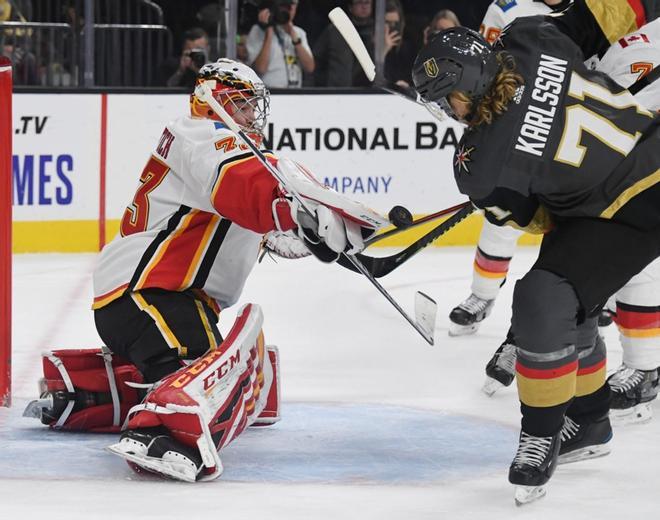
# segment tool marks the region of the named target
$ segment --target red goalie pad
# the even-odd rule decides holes
[[[206,354],[190,365],[165,378],[146,397],[144,403],[135,407],[128,423],[128,430],[137,430],[163,425],[175,440],[199,451],[204,465],[204,479],[216,478],[222,471],[222,465],[217,452],[234,439],[247,427],[255,423],[269,401],[271,406],[262,422],[274,422],[279,418],[277,385],[273,383],[273,368],[277,363],[277,354],[274,348],[266,349],[261,326],[264,318],[258,305],[247,304],[240,310],[235,323],[227,337],[217,349]],[[122,456],[121,445],[112,450]]]
[[[42,357],[44,376],[40,381],[41,399],[30,402],[23,415],[40,418],[42,422],[56,429],[98,432],[118,432],[130,409],[141,401],[140,391],[126,383],[143,384],[143,379],[136,367],[125,360],[113,355],[106,348],[90,349],[58,350],[44,353]]]

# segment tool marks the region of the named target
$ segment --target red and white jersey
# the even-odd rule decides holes
[[[495,42],[504,28],[513,21],[518,18],[528,16],[545,15],[553,12],[552,8],[548,7],[543,1],[537,0],[496,0],[488,7],[480,28],[480,32],[489,43]]]
[[[236,302],[255,263],[263,234],[275,228],[272,212],[273,200],[279,195],[277,182],[245,146],[235,134],[218,122],[184,116],[168,124],[142,173],[132,202],[125,210],[118,235],[102,250],[94,275],[94,308],[101,308],[126,292],[149,288],[159,288],[175,291],[199,289],[224,309]],[[272,154],[265,153],[270,161],[277,162]]]
[[[627,88],[660,65],[660,17],[652,22],[648,23],[638,30],[620,39],[611,46],[597,65],[596,69],[609,75],[622,86]],[[651,83],[634,96],[645,107],[652,110],[660,110],[660,80]]]

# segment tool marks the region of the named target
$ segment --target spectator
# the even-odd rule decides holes
[[[352,52],[334,25],[328,24],[315,45],[314,52],[318,62],[315,84],[319,86],[337,87],[368,86],[369,82]],[[373,56],[373,41],[374,31],[372,15],[372,0],[349,0],[349,15],[371,55]]]
[[[315,67],[315,61],[307,40],[306,32],[301,28],[293,24],[297,8],[298,0],[268,0],[261,3],[258,15],[258,23],[252,26],[246,40],[248,62],[268,87],[283,88],[298,88],[302,86],[303,72],[312,73]]]
[[[448,9],[444,9],[437,12],[429,24],[424,30],[423,37],[424,35],[423,42],[425,46],[428,42],[430,36],[437,32],[461,25],[457,15],[452,11]]]
[[[411,74],[412,67],[416,56],[416,52],[409,40],[403,38],[405,26],[405,20],[403,11],[401,5],[398,0],[387,0],[385,16],[385,43],[384,50],[385,54],[384,67],[384,75],[387,80],[403,87],[410,87],[412,79]]]
[[[172,58],[166,61],[161,67],[163,77],[166,78],[163,82],[167,87],[179,87],[191,89],[194,87],[198,71],[203,65],[209,61],[210,48],[208,35],[202,28],[192,28],[184,33],[183,38],[182,53],[178,59]]]
[[[2,55],[10,59],[13,65],[13,83],[16,85],[39,85],[39,81],[36,58],[33,53],[29,52],[26,47],[20,44],[14,35],[3,35],[2,40]]]
[[[0,0],[0,22],[15,21],[25,22],[32,19],[32,6],[30,0]]]

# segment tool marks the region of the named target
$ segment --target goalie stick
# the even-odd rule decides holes
[[[385,276],[407,261],[423,249],[467,217],[477,209],[470,203],[466,203],[453,215],[431,230],[419,239],[403,250],[393,255],[385,257],[372,257],[361,254],[355,255],[374,278],[377,278]],[[356,271],[351,265],[342,258],[339,258],[338,263],[349,270]]]
[[[350,255],[343,253],[340,257],[354,270],[363,274],[390,303],[413,327],[430,345],[434,344],[435,317],[437,312],[437,305],[430,297],[418,291],[415,303],[415,319],[408,315],[394,299],[371,274],[367,268],[363,265],[356,255]],[[213,96],[210,87],[204,83],[200,83],[195,89],[195,97],[208,104],[211,108],[229,128],[233,132],[238,135],[251,152],[288,193],[293,198],[297,201],[304,210],[312,219],[317,220],[313,210],[309,208],[303,197],[288,184],[280,172],[270,164],[264,155],[228,113]]]

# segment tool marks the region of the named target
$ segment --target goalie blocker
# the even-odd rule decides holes
[[[144,385],[140,374],[133,365],[111,354],[107,349],[61,350],[46,353],[43,357],[44,377],[40,382],[42,391],[41,398],[29,404],[23,415],[40,418],[44,424],[56,429],[101,432],[119,431],[122,422],[125,430],[118,444],[110,446],[108,450],[126,459],[134,469],[142,469],[184,481],[216,479],[224,471],[218,453],[248,426],[266,426],[279,421],[279,405],[278,352],[275,346],[265,346],[262,329],[263,315],[259,305],[247,304],[241,309],[229,334],[219,347],[153,385]]]

